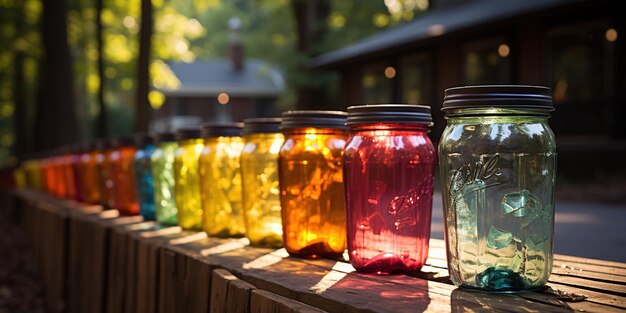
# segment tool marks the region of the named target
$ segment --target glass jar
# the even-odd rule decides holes
[[[80,161],[83,152],[83,148],[80,144],[76,144],[71,146],[70,151],[69,165],[70,175],[72,175],[73,187],[73,197],[72,199],[78,202],[84,202],[83,195],[83,183],[81,180],[79,169]]]
[[[43,190],[42,163],[42,159],[29,159],[22,164],[26,177],[26,183],[28,187],[37,190]]]
[[[349,107],[347,122],[349,129],[349,138],[344,150],[344,175],[346,191],[347,237],[350,261],[357,271],[379,273],[410,272],[419,271],[427,259],[430,234],[435,158],[435,149],[428,136],[429,126],[433,125],[429,106],[411,105],[391,105],[366,105]]]
[[[176,206],[178,210],[178,223],[183,229],[190,230],[202,230],[203,214],[201,205],[199,181],[199,158],[204,146],[203,141],[200,137],[200,129],[179,129],[176,134],[178,143],[178,147],[176,151],[174,164],[175,182],[175,195]]]
[[[65,199],[76,200],[77,198],[77,189],[76,178],[74,174],[74,169],[73,165],[75,161],[75,155],[72,147],[67,146],[64,150],[64,152],[61,158],[61,166],[65,183]]]
[[[96,152],[95,157],[99,180],[98,182],[99,188],[101,193],[99,203],[100,204],[107,209],[113,209],[115,206],[115,202],[113,186],[113,177],[111,171],[110,159],[112,152],[110,140],[103,138],[96,140]]]
[[[151,157],[151,168],[154,181],[155,208],[156,214],[156,220],[163,225],[173,226],[178,224],[178,211],[176,206],[175,193],[175,184],[174,161],[176,152],[178,145],[175,140],[175,135],[172,133],[159,133],[156,137],[156,147]]]
[[[113,147],[109,162],[111,175],[113,184],[114,208],[124,215],[135,215],[139,214],[139,205],[137,199],[135,180],[135,175],[133,165],[134,155],[136,151],[132,137],[124,137],[116,137],[113,142]]]
[[[341,162],[343,148],[346,140],[346,113],[338,111],[289,111],[282,114],[281,129],[286,139],[279,152],[279,179],[282,214],[284,245],[289,255],[308,258],[339,258],[344,252],[346,244],[344,190]]]
[[[135,134],[135,143],[136,151],[134,157],[134,167],[136,183],[137,197],[141,216],[146,220],[155,220],[155,204],[153,178],[151,168],[151,157],[155,149],[155,148],[152,136],[148,134]]]
[[[95,152],[95,144],[91,142],[85,144],[78,164],[79,179],[81,187],[81,197],[83,202],[91,204],[98,204],[100,199],[99,175],[96,163]]]
[[[554,198],[556,160],[556,146],[554,136],[547,122],[553,108],[550,88],[530,86],[471,86],[446,89],[443,108],[448,122],[439,145],[440,168],[447,244],[448,264],[451,280],[458,286],[496,292],[510,292],[536,289],[545,284],[551,272],[553,255]]]
[[[242,123],[211,123],[203,125],[202,134],[205,140],[205,145],[200,158],[200,173],[201,179],[200,183],[202,204],[204,215],[204,230],[209,236],[224,237],[237,237],[245,235],[245,227],[242,209],[242,197],[240,163],[240,155],[243,148],[243,141],[241,137]]]
[[[284,141],[284,137],[279,129],[281,118],[252,118],[244,120],[243,136],[245,144],[241,156],[241,164],[243,195],[243,211],[246,228],[246,235],[250,241],[250,245],[259,247],[278,248],[282,246],[283,233],[282,229],[278,174],[278,153]]]

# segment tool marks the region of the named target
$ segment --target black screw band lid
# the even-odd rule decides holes
[[[134,142],[133,137],[129,136],[120,136],[112,139],[112,143],[111,143],[113,148],[124,147],[133,146],[134,144]]]
[[[152,135],[148,133],[138,133],[134,135],[134,138],[136,147],[141,148],[147,145],[152,144],[154,143],[154,139]]]
[[[111,145],[110,142],[110,140],[106,138],[97,138],[99,139],[95,139],[95,149],[100,150],[100,151],[109,149]]]
[[[156,144],[157,143],[168,142],[172,142],[176,141],[176,136],[174,133],[168,132],[161,132],[163,133],[158,133],[153,135]]]
[[[281,130],[285,130],[303,128],[327,128],[345,130],[346,128],[346,121],[347,113],[342,111],[332,111],[310,110],[302,110],[298,111],[287,111],[282,114],[282,121],[280,127]]]
[[[200,129],[192,128],[194,129],[178,129],[176,132],[176,140],[196,139],[200,139],[201,138]]]
[[[551,88],[540,86],[514,85],[480,85],[478,86],[469,86],[449,88],[445,90],[444,95],[443,111],[453,109],[476,108],[492,107],[518,109],[542,109],[550,111],[554,110],[551,94]]]
[[[432,126],[432,118],[430,106],[422,105],[396,104],[380,104],[376,105],[361,105],[348,107],[348,115],[346,124],[350,126],[366,124],[379,123],[418,124]]]
[[[282,119],[280,118],[250,118],[244,120],[243,134],[266,133],[280,133],[280,126]]]
[[[232,137],[241,136],[242,130],[245,124],[241,123],[207,123],[202,125],[202,138],[221,137]]]

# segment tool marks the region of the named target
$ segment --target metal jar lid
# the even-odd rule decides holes
[[[346,125],[350,126],[367,124],[380,123],[416,124],[432,126],[432,122],[431,107],[424,105],[394,104],[380,104],[376,105],[362,105],[347,107],[348,115]]]
[[[287,111],[282,114],[282,121],[280,127],[281,130],[285,130],[303,128],[327,128],[345,130],[346,128],[346,121],[347,113],[342,111],[305,110],[299,110],[297,111]]]
[[[469,86],[449,88],[445,90],[444,95],[443,111],[454,109],[477,108],[491,107],[517,109],[541,109],[550,111],[554,110],[550,88],[541,86],[515,85],[480,85],[476,86]]]
[[[94,140],[95,144],[95,149],[101,151],[109,149],[111,145],[110,139],[106,138],[98,138]]]
[[[249,118],[244,120],[243,134],[245,135],[249,134],[260,133],[280,133],[280,126],[282,119],[280,118]]]
[[[134,136],[135,146],[139,148],[149,145],[154,143],[154,139],[152,135],[148,133],[136,133]]]
[[[176,131],[176,140],[181,141],[179,140],[196,139],[200,139],[201,137],[200,129],[196,128],[181,128]]]
[[[111,142],[111,146],[114,148],[123,147],[129,147],[134,145],[134,142],[133,137],[129,136],[119,136],[114,138],[113,138]]]
[[[166,142],[172,142],[176,141],[176,136],[174,133],[170,132],[160,132],[162,133],[157,133],[153,135],[153,137],[155,141],[156,144]]]
[[[241,136],[242,128],[243,130],[244,124],[242,123],[206,123],[202,125],[202,138],[221,137],[232,137]]]

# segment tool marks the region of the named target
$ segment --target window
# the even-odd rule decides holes
[[[400,91],[401,95],[401,102],[411,104],[429,104],[433,102],[432,88],[431,69],[427,55],[421,54],[423,55],[412,55],[401,58],[399,67],[401,78],[401,87]]]
[[[613,44],[606,35],[609,28],[603,23],[576,25],[551,31],[549,37],[549,79],[553,93],[553,100],[558,113],[553,114],[552,122],[559,135],[579,135],[590,136],[606,134],[612,123],[611,113],[613,104],[609,100],[613,91],[610,83],[613,69],[612,51]],[[572,121],[580,121],[580,123],[572,123]]]
[[[511,63],[511,49],[509,44],[502,38],[494,38],[466,44],[463,50],[464,52],[464,81],[467,85],[486,84],[506,84],[512,82]]]
[[[394,67],[383,62],[379,62],[364,67],[361,82],[364,102],[368,104],[388,103],[393,101],[393,81],[396,75],[396,71]]]

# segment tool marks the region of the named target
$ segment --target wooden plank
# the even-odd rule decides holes
[[[156,231],[152,231],[133,233],[133,237],[137,240],[137,265],[136,304],[135,312],[157,312],[157,298],[159,287],[159,281],[160,253],[161,247],[171,241],[199,240],[207,236],[198,236],[196,232],[183,231],[180,227],[167,227]]]
[[[238,279],[229,272],[223,269],[217,269],[212,272],[210,296],[210,313],[218,313],[227,312],[227,306],[228,288],[229,282]]]
[[[251,313],[271,313],[275,312],[286,313],[322,313],[327,312],[322,310],[282,296],[263,290],[255,289],[251,291],[250,302]]]
[[[246,313],[250,312],[250,297],[251,291],[256,290],[255,286],[240,279],[236,279],[229,282],[227,295],[226,306],[226,312],[237,312]]]

